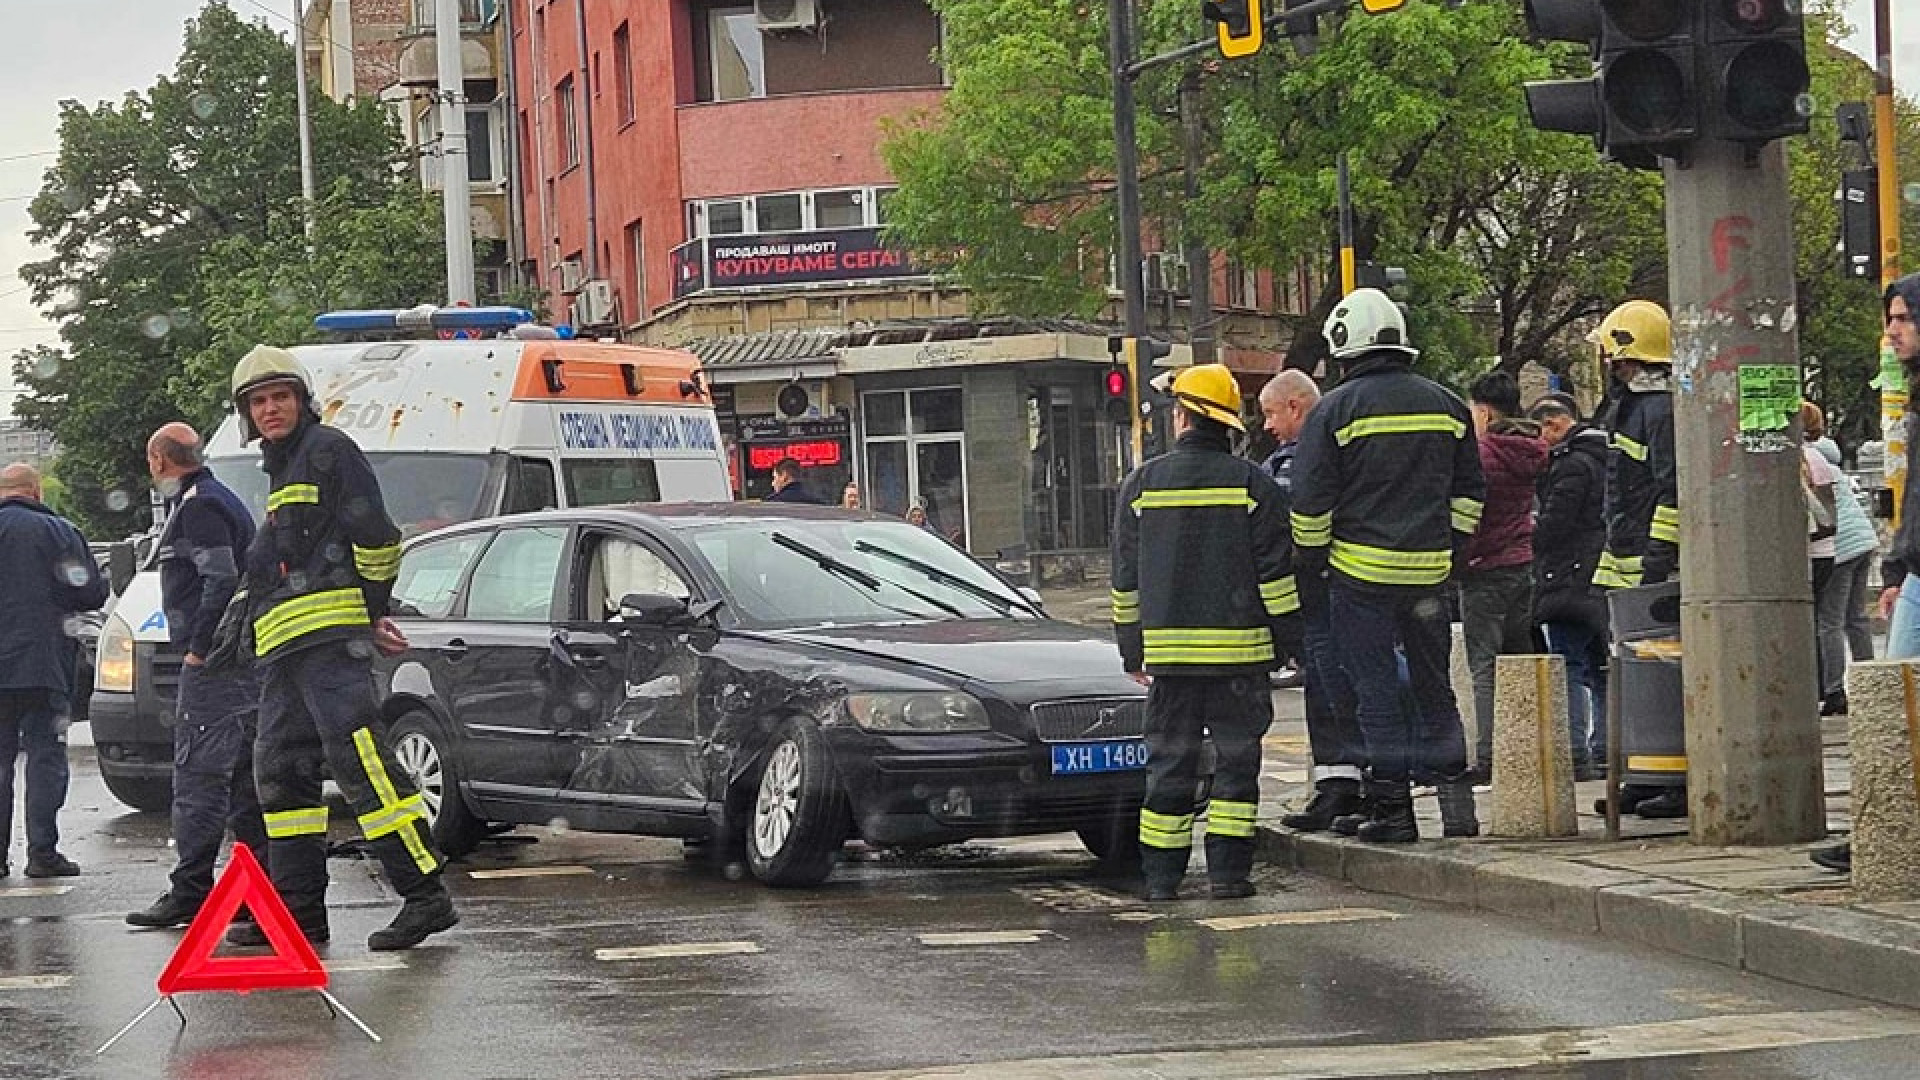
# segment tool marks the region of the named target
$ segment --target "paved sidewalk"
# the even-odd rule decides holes
[[[1437,803],[1429,797],[1415,800],[1422,835],[1437,838],[1410,845],[1370,845],[1328,834],[1302,834],[1280,827],[1277,818],[1303,804],[1310,793],[1308,752],[1299,691],[1276,691],[1276,724],[1266,743],[1259,825],[1263,855],[1273,863],[1348,882],[1365,890],[1466,906],[1669,951],[1800,984],[1907,1007],[1920,1007],[1920,898],[1892,903],[1858,903],[1845,878],[1810,864],[1807,851],[1833,841],[1769,848],[1711,848],[1692,845],[1684,822],[1622,818],[1623,840],[1608,843],[1593,807],[1605,785],[1578,784],[1581,836],[1547,841],[1441,840]],[[1840,717],[1823,725],[1828,826],[1836,835],[1849,831],[1850,787],[1845,720]],[[1104,583],[1044,592],[1047,608],[1056,618],[1106,628],[1107,591]],[[1483,824],[1492,802],[1484,793],[1479,799]]]

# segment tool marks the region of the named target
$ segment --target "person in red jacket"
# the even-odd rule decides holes
[[[1483,783],[1491,777],[1495,656],[1533,652],[1532,603],[1532,510],[1536,479],[1546,466],[1549,450],[1536,423],[1521,418],[1518,381],[1506,371],[1492,371],[1472,383],[1469,394],[1486,494],[1480,525],[1469,543],[1458,581],[1464,637],[1473,682],[1476,725],[1475,775]]]

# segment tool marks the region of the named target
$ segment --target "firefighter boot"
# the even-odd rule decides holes
[[[1256,889],[1249,879],[1255,854],[1254,843],[1250,838],[1227,837],[1208,834],[1205,839],[1206,864],[1211,896],[1216,899],[1228,899],[1255,896]]]
[[[1280,823],[1285,827],[1305,832],[1316,832],[1329,830],[1337,818],[1358,812],[1360,808],[1360,784],[1358,780],[1342,778],[1321,780],[1316,785],[1315,793],[1302,811],[1283,816]]]
[[[274,888],[297,922],[303,934],[311,944],[321,944],[329,941],[330,933],[325,905],[327,878],[325,837],[321,835],[308,834],[273,839],[270,843],[270,874]],[[267,945],[267,939],[256,922],[236,922],[227,933],[227,942],[237,946]]]
[[[410,844],[397,833],[390,833],[370,842],[389,881],[404,900],[401,911],[387,927],[373,933],[368,939],[368,948],[373,951],[395,951],[411,948],[431,935],[452,928],[460,921],[440,875],[441,862],[434,851],[419,839],[424,830],[417,830],[415,844]]]
[[[1368,781],[1367,796],[1371,809],[1370,817],[1358,826],[1356,834],[1360,840],[1370,843],[1410,843],[1419,840],[1408,782]]]
[[[1452,780],[1442,781],[1436,785],[1436,792],[1443,825],[1443,836],[1448,838],[1467,837],[1477,837],[1480,833],[1480,824],[1477,818],[1472,780],[1469,776]]]
[[[1333,819],[1328,830],[1338,835],[1350,837],[1357,835],[1359,826],[1371,818],[1373,809],[1370,797],[1364,790],[1357,799],[1351,812],[1345,813]]]
[[[1144,880],[1142,896],[1147,902],[1167,902],[1177,899],[1180,885],[1185,875],[1190,855],[1190,848],[1168,849],[1141,845],[1141,868]]]

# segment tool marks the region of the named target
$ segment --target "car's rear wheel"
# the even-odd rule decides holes
[[[449,857],[458,857],[470,853],[488,833],[487,823],[473,816],[459,791],[460,772],[449,743],[434,720],[415,711],[402,716],[393,727],[393,750],[396,762],[420,793],[434,838],[443,853]]]
[[[830,752],[817,728],[796,719],[785,725],[774,739],[759,778],[747,827],[747,856],[754,875],[766,884],[785,887],[817,885],[829,876],[846,833],[845,799],[833,769]]]
[[[110,792],[120,801],[136,810],[153,813],[165,813],[170,810],[172,795],[171,779],[167,778],[117,776],[103,771],[102,776]]]

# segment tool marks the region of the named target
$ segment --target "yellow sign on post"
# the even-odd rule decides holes
[[[1406,0],[1361,0],[1362,9],[1368,14],[1376,15],[1394,12],[1405,6]]]
[[[1235,36],[1227,19],[1216,23],[1220,51],[1223,57],[1233,59],[1255,54],[1262,48],[1264,40],[1262,0],[1242,0],[1231,13],[1237,22],[1244,9],[1245,34]]]

